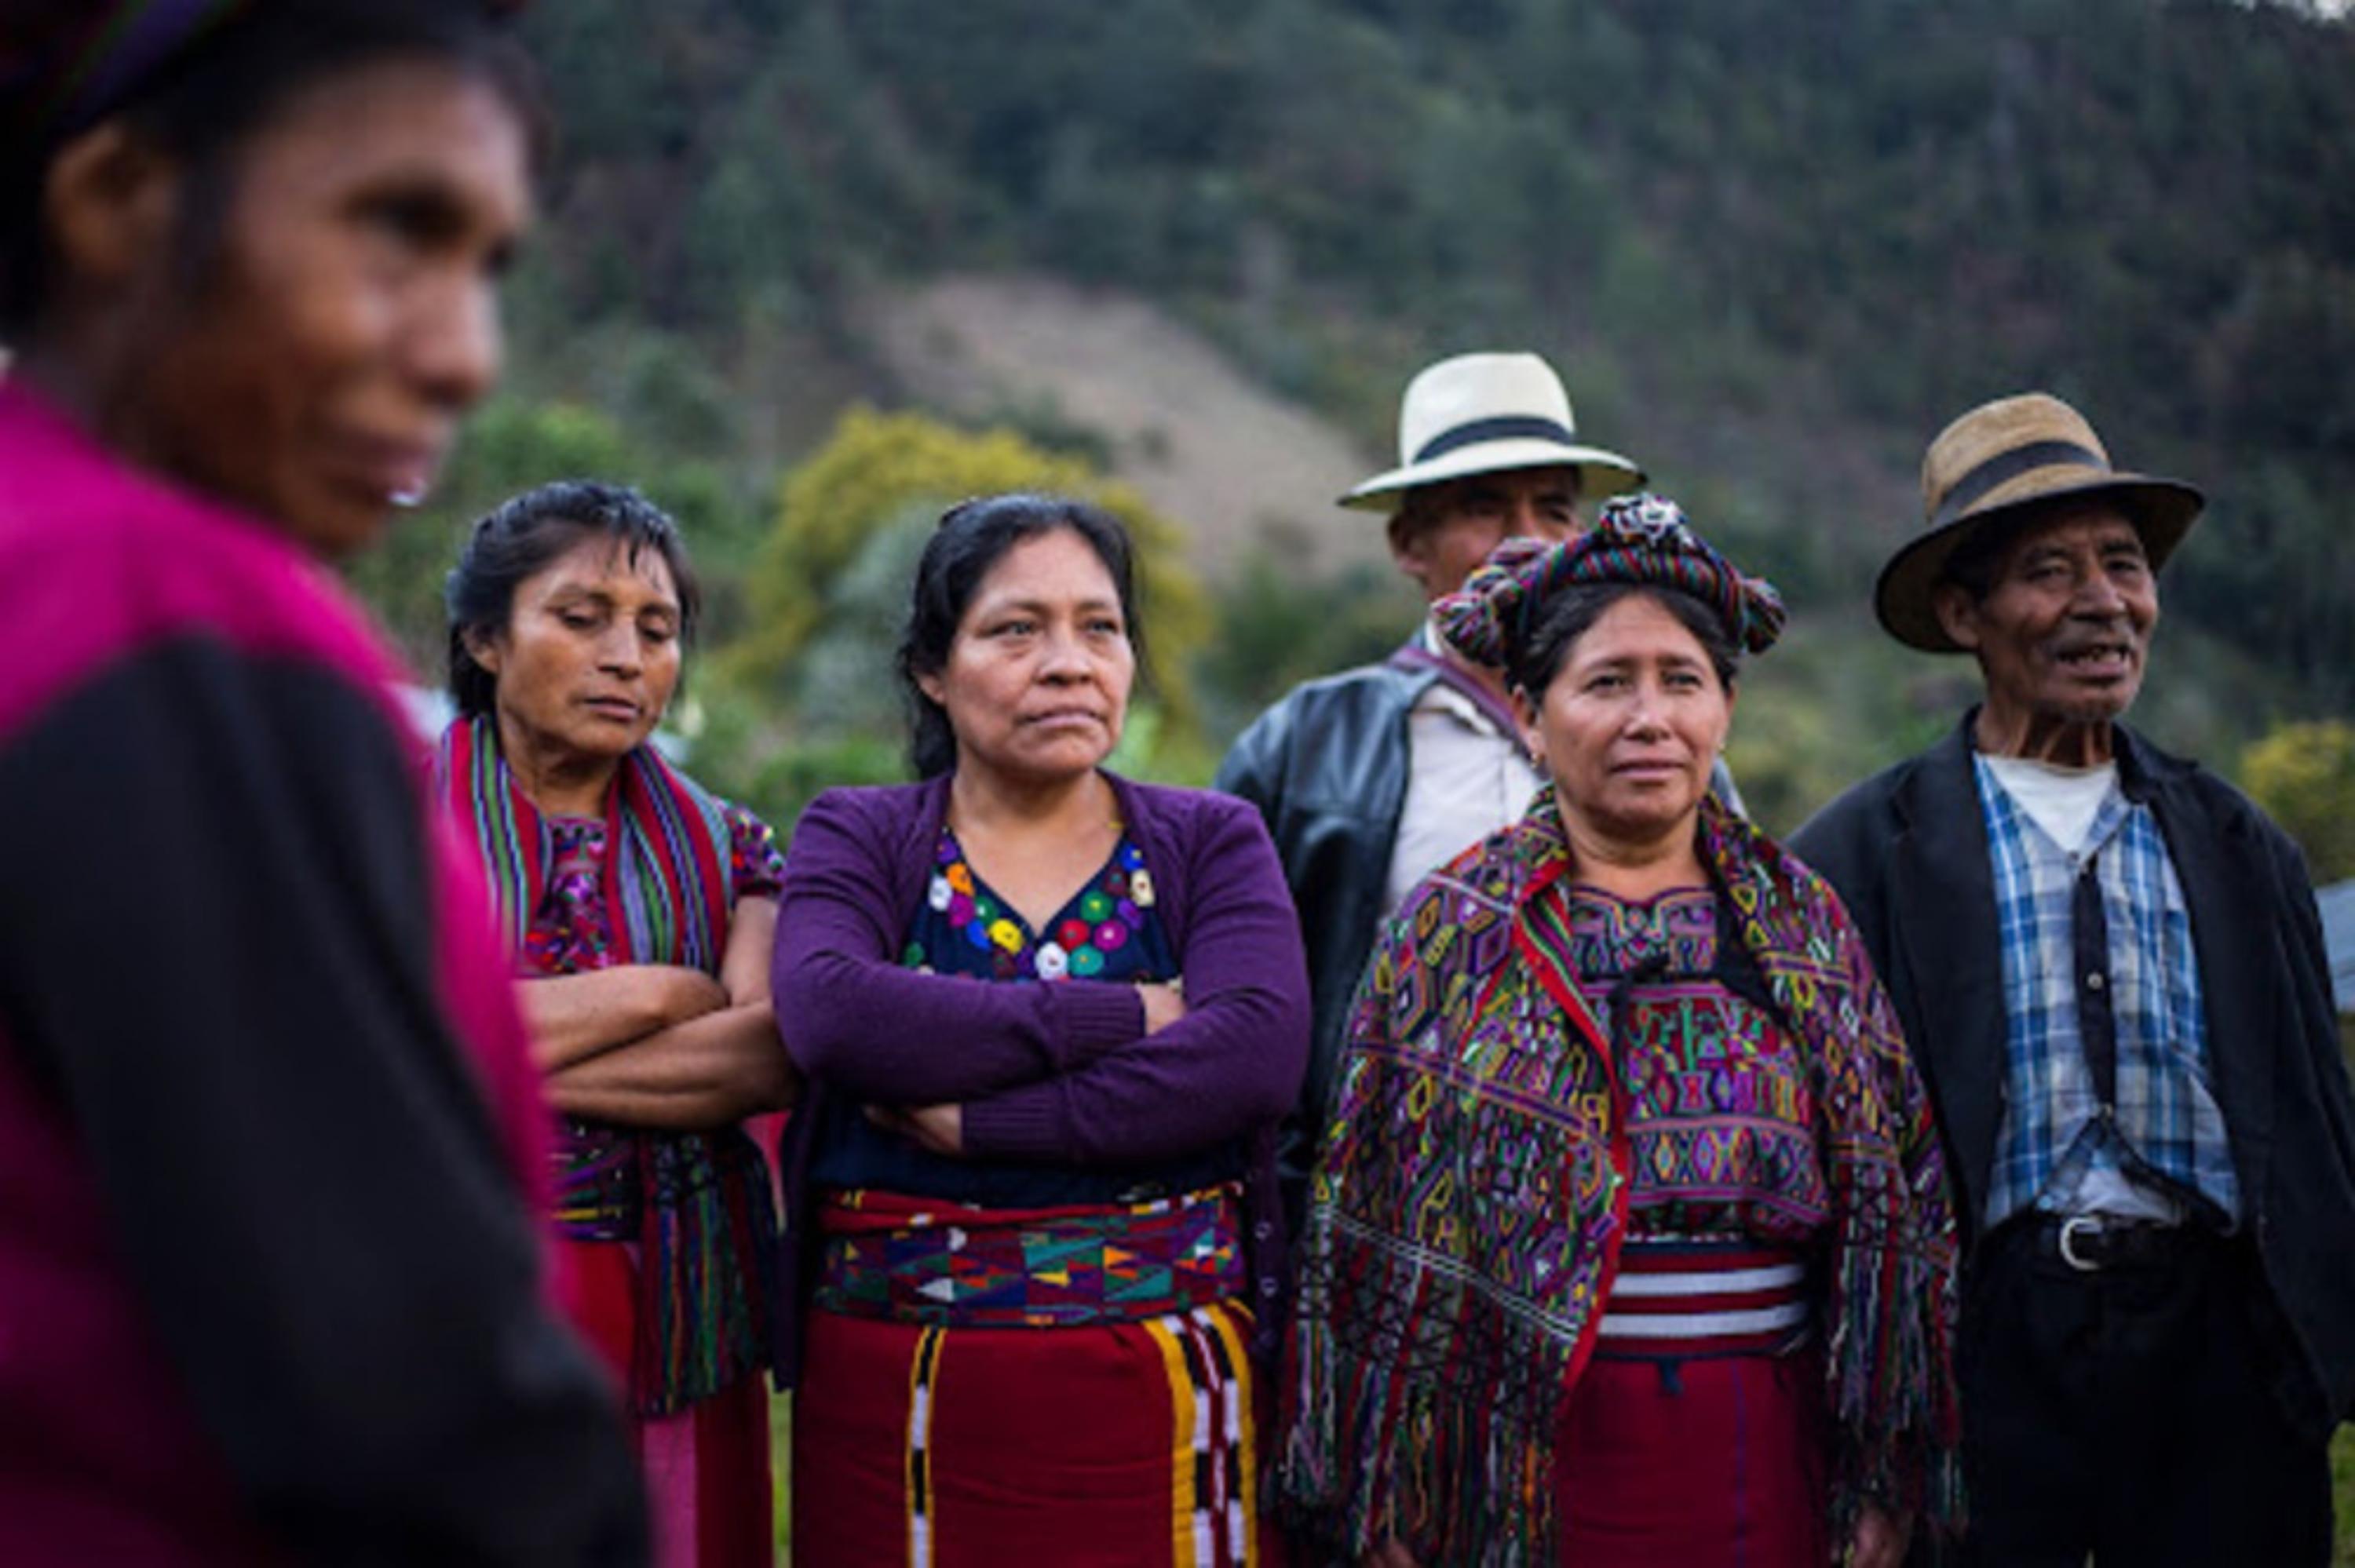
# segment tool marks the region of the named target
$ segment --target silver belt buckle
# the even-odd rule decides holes
[[[2058,1239],[2058,1250],[2063,1261],[2073,1269],[2083,1272],[2098,1272],[2101,1266],[2092,1260],[2079,1256],[2074,1248],[2078,1235],[2098,1236],[2104,1228],[2096,1215],[2080,1213],[2066,1218],[2060,1228]]]

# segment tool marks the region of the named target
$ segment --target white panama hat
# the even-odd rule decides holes
[[[1480,473],[1554,465],[1578,467],[1584,498],[1597,499],[1635,489],[1645,482],[1644,471],[1624,455],[1578,443],[1572,407],[1561,380],[1543,358],[1529,353],[1477,353],[1455,356],[1427,366],[1410,382],[1402,398],[1400,419],[1400,466],[1366,480],[1338,499],[1341,506],[1391,511],[1393,498],[1412,487]]]

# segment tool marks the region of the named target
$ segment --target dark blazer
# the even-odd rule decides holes
[[[2250,800],[2195,764],[2164,754],[2122,726],[2117,731],[2122,787],[2153,810],[2187,896],[2202,985],[2215,1093],[2224,1118],[2263,1287],[2249,1304],[2263,1341],[2284,1348],[2276,1389],[2293,1420],[2319,1436],[2355,1410],[2355,1120],[2315,902],[2299,850]],[[2008,1029],[1991,869],[1968,742],[1976,710],[1943,742],[1849,790],[1800,829],[1789,844],[1838,889],[1870,948],[1932,1090],[1944,1130],[1966,1249],[1976,1249],[2003,1110]]]
[[[1416,702],[1438,677],[1433,672],[1385,663],[1364,666],[1299,686],[1255,720],[1234,742],[1212,784],[1258,807],[1272,836],[1296,909],[1309,968],[1312,1004],[1310,1061],[1300,1101],[1279,1136],[1279,1165],[1289,1210],[1296,1220],[1329,1098],[1348,1009],[1386,910],[1388,875],[1412,766],[1408,719]]]

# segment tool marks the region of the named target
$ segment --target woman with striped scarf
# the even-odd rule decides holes
[[[448,583],[450,690],[459,713],[441,743],[441,769],[452,810],[483,851],[558,1128],[555,1213],[575,1320],[625,1383],[654,1509],[659,1562],[673,1568],[767,1565],[773,1555],[767,1434],[764,1266],[774,1230],[768,1166],[739,1122],[787,1105],[795,1086],[769,1007],[768,968],[783,863],[767,826],[672,768],[650,738],[676,689],[698,609],[698,587],[674,522],[633,490],[564,482],[523,493],[479,522]]]

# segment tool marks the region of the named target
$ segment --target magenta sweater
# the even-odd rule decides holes
[[[801,817],[788,854],[772,981],[782,1036],[810,1087],[780,1147],[789,1225],[780,1282],[779,1375],[790,1384],[798,1370],[801,1268],[811,1240],[807,1160],[823,1097],[840,1095],[883,1106],[961,1105],[967,1154],[1092,1166],[1145,1165],[1249,1136],[1253,1149],[1247,1208],[1261,1332],[1272,1336],[1284,1271],[1284,1240],[1273,1185],[1273,1128],[1295,1101],[1306,1060],[1309,997],[1298,927],[1264,823],[1249,806],[1217,793],[1140,784],[1110,776],[1126,825],[1154,877],[1158,912],[1179,957],[1188,1012],[1178,1024],[1146,1036],[1135,988],[1081,980],[996,982],[911,971],[899,963],[904,932],[928,885],[950,782],[827,790]]]
[[[293,1560],[631,1563],[643,1552],[637,1489],[609,1389],[545,1299],[537,1222],[544,1117],[477,863],[445,828],[389,686],[395,668],[329,576],[281,535],[127,471],[23,389],[0,386],[0,614],[16,652],[0,669],[0,821],[11,864],[0,883],[0,1562],[173,1564]]]

